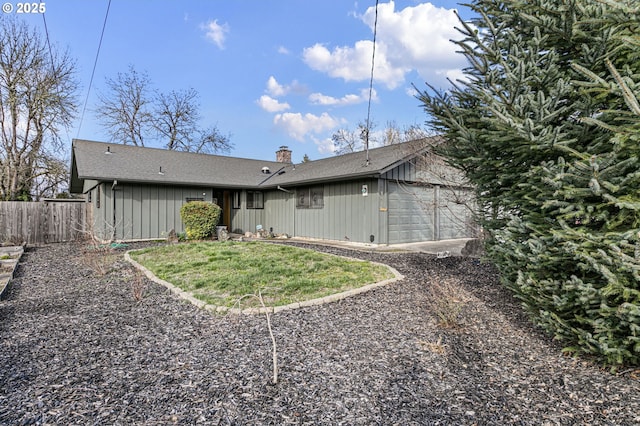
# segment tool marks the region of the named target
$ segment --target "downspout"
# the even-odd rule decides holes
[[[115,187],[117,186],[118,182],[117,180],[114,180],[111,187],[112,195],[112,240],[115,240],[116,234],[116,197]]]

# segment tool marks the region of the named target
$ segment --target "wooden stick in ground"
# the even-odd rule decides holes
[[[273,383],[277,384],[278,380],[278,376],[277,353],[277,348],[275,338],[272,330],[270,318],[270,314],[266,308],[266,306],[260,290],[258,290],[258,297],[260,301],[262,306],[265,310],[266,319],[269,333],[271,338],[272,344],[273,369]]]

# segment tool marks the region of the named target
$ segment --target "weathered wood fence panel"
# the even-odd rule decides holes
[[[91,205],[82,201],[63,201],[48,200],[37,202],[18,202],[8,201],[0,202],[0,243],[7,242],[18,244],[25,242],[29,244],[38,244],[71,241],[86,238],[88,228]]]

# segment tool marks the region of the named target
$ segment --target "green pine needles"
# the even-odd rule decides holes
[[[487,255],[500,269],[503,283],[517,295],[536,323],[567,344],[566,351],[596,356],[601,362],[614,366],[640,364],[640,12],[632,0],[566,0],[504,1],[476,0],[471,5],[478,17],[470,22],[461,22],[461,40],[456,42],[468,60],[465,79],[444,93],[430,86],[419,94],[432,126],[447,136],[448,144],[441,149],[451,165],[461,169],[476,187],[478,218],[487,233]]]

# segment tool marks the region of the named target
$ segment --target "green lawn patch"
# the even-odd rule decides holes
[[[267,306],[279,306],[319,298],[395,277],[389,269],[381,265],[334,256],[296,247],[260,242],[228,242],[203,242],[178,244],[144,249],[130,253],[131,258],[151,271],[158,277],[190,293],[195,297],[211,305],[232,307],[241,296],[261,292]],[[242,307],[257,306],[257,302],[250,298],[243,300]]]

